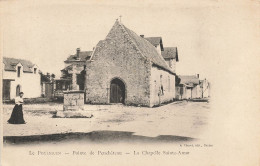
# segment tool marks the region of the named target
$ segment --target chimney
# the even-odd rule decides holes
[[[140,37],[144,38],[144,35],[140,35]]]
[[[79,60],[79,58],[80,48],[77,48],[76,51],[76,59]]]
[[[199,78],[199,74],[197,74],[197,78]]]

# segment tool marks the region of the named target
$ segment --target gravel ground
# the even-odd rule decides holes
[[[191,102],[183,101],[181,102],[175,102],[159,107],[154,108],[136,107],[120,105],[85,105],[85,110],[90,112],[95,116],[91,118],[52,118],[54,112],[57,111],[62,110],[63,104],[40,104],[24,105],[24,118],[27,123],[25,124],[17,125],[9,124],[6,122],[9,118],[13,109],[13,105],[3,105],[3,118],[4,122],[3,129],[3,136],[29,136],[38,135],[74,133],[80,132],[81,133],[86,133],[98,131],[113,131],[130,132],[134,135],[151,137],[155,137],[165,135],[178,136],[196,138],[200,138],[200,133],[204,130],[208,123],[208,119],[210,111],[210,104],[205,102]]]

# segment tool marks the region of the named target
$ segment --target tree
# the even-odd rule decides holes
[[[50,74],[49,73],[45,74],[44,75],[41,71],[40,75],[41,77],[41,83],[46,82],[50,82]]]
[[[49,78],[50,78],[50,73],[47,72],[46,76]]]
[[[55,77],[55,74],[51,74],[51,76],[54,80]]]

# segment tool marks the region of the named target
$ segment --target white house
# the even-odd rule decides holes
[[[7,100],[15,98],[19,93],[20,92],[24,92],[24,98],[31,98],[40,97],[41,93],[40,75],[38,66],[27,60],[11,58],[4,57],[3,60],[3,69],[2,67],[3,73],[3,90],[2,92],[4,101],[5,100]]]

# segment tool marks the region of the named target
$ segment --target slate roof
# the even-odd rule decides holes
[[[180,84],[185,84],[185,85],[193,87],[194,85],[198,85],[199,83],[199,78],[195,75],[179,75],[180,80],[181,78]]]
[[[179,61],[178,56],[178,54],[177,47],[164,47],[164,51],[161,52],[164,59],[176,59],[176,61]]]
[[[164,50],[162,39],[161,37],[146,37],[145,39],[150,42],[153,46],[157,47],[159,44],[161,48],[161,51],[165,51]]]
[[[118,28],[122,30],[123,30],[123,34],[127,39],[128,42],[132,44],[135,47],[136,51],[140,53],[146,60],[150,60],[152,63],[152,65],[156,66],[165,70],[169,72],[170,73],[175,74],[172,70],[168,65],[162,56],[158,53],[156,49],[149,41],[142,37],[141,37],[131,30],[126,27],[121,23],[117,20],[110,31],[111,32],[113,28],[117,29]],[[111,39],[111,36],[108,34],[105,40],[100,40],[96,46],[96,48],[102,48],[102,45],[107,42],[105,41]],[[94,50],[94,51],[91,58],[92,60],[94,58],[98,51]],[[118,34],[113,34],[112,37],[113,39],[113,35],[117,35]]]
[[[161,44],[162,40],[162,38],[160,37],[145,37],[145,39],[149,41],[153,46],[157,46]]]
[[[31,69],[34,65],[31,61],[22,59],[11,58],[3,57],[3,62],[5,65],[5,70],[8,71],[16,71],[16,68],[15,68],[18,63],[21,63],[23,67],[23,71],[26,72],[33,73],[33,70]]]
[[[146,59],[151,61],[153,64],[154,65],[163,69],[173,74],[175,74],[174,73],[170,67],[168,66],[166,62],[160,54],[159,55],[156,49],[150,42],[136,34],[136,33],[126,27],[122,24],[117,21],[116,21],[113,27],[114,28],[120,28],[123,30],[124,34],[128,39],[128,41],[137,47],[137,52],[140,52],[142,56]],[[109,38],[108,35],[107,38],[105,40],[101,41],[100,40],[96,47],[101,47],[102,43]],[[95,56],[95,52],[94,50],[93,56]]]
[[[158,53],[155,47],[146,39],[141,37],[131,30],[126,27],[122,24],[118,22],[121,27],[122,25],[123,29],[125,29],[127,33],[130,37],[130,38],[135,44],[138,48],[143,56],[146,58],[151,60],[153,64],[158,66],[170,72],[171,73],[173,73],[172,69],[168,66],[162,56],[159,54]]]
[[[93,51],[81,51],[79,54],[79,59],[80,61],[84,61],[88,60],[91,56]],[[65,62],[75,61],[76,59],[76,54],[72,55],[70,55]]]

